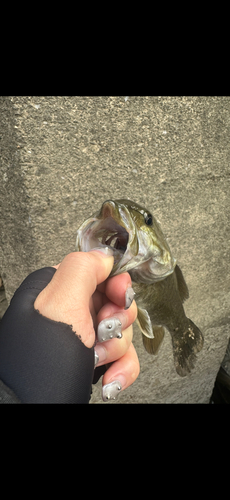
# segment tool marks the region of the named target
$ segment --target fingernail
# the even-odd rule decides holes
[[[96,251],[101,253],[106,256],[113,256],[113,251],[110,247],[104,246],[106,247],[96,247],[90,250],[91,251]]]
[[[112,382],[103,386],[102,391],[102,397],[103,401],[115,400],[117,396],[120,392],[122,388],[121,382],[118,380],[116,380]]]
[[[98,344],[97,344],[94,349],[94,368],[96,367],[98,363],[106,360],[106,356],[107,357],[105,348]]]
[[[116,317],[112,317],[112,318],[105,319],[100,322],[98,326],[97,333],[98,341],[101,342],[112,339],[113,338],[122,338],[122,325],[121,321],[117,318]]]
[[[128,287],[125,294],[125,305],[124,309],[127,310],[131,305],[133,301],[135,294],[135,293],[132,287]]]
[[[99,356],[96,350],[94,348],[94,368],[95,368],[99,361]]]

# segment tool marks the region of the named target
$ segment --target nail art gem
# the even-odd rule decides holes
[[[101,342],[112,339],[113,338],[122,338],[122,333],[121,331],[122,325],[121,321],[117,318],[113,317],[114,318],[109,318],[101,321],[98,326],[97,333],[98,341]]]
[[[122,388],[121,384],[119,380],[116,380],[112,382],[103,386],[102,391],[102,397],[103,401],[115,400]]]

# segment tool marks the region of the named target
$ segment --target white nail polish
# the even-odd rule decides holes
[[[135,293],[132,287],[128,287],[125,294],[125,305],[124,309],[127,310],[131,305],[133,301],[135,294]]]
[[[117,396],[120,392],[122,388],[122,386],[119,380],[116,380],[112,382],[103,386],[102,391],[102,397],[103,401],[115,400]]]
[[[104,347],[101,345],[97,343],[94,349],[95,364],[94,366],[95,368],[100,361],[100,363],[104,361],[105,361],[107,357],[107,353]]]
[[[97,337],[99,342],[103,342],[107,340],[109,340],[113,338],[122,338],[122,334],[121,329],[122,329],[122,325],[121,321],[117,318],[116,317],[112,317],[101,321],[98,326],[97,333]]]
[[[94,351],[94,368],[95,368],[99,361],[99,356],[97,352],[96,351],[95,349]]]

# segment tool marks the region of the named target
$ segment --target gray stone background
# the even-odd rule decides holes
[[[157,358],[145,353],[138,328],[134,327],[134,343],[140,360],[141,372],[136,382],[120,395],[116,403],[208,403],[216,376],[225,353],[230,335],[229,241],[230,117],[230,97],[138,97],[62,97],[0,97],[0,272],[8,301],[26,275],[37,268],[60,262],[65,255],[75,249],[76,232],[79,225],[98,208],[105,199],[127,197],[148,207],[159,220],[175,257],[183,272],[189,288],[190,298],[185,304],[186,313],[203,331],[205,339],[203,350],[199,354],[195,370],[185,378],[180,378],[174,369],[170,335],[166,336]],[[91,403],[103,403],[101,399],[101,380],[94,388]]]

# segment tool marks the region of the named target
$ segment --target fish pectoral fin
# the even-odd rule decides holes
[[[150,354],[156,355],[163,340],[165,331],[164,327],[160,326],[153,326],[152,328],[153,330],[154,336],[153,340],[152,338],[148,338],[144,335],[142,333],[142,336],[143,344],[147,352]]]
[[[136,320],[141,331],[147,338],[149,338],[153,339],[154,337],[153,331],[152,328],[152,324],[148,313],[147,310],[146,310],[139,307],[137,309],[137,316]]]

